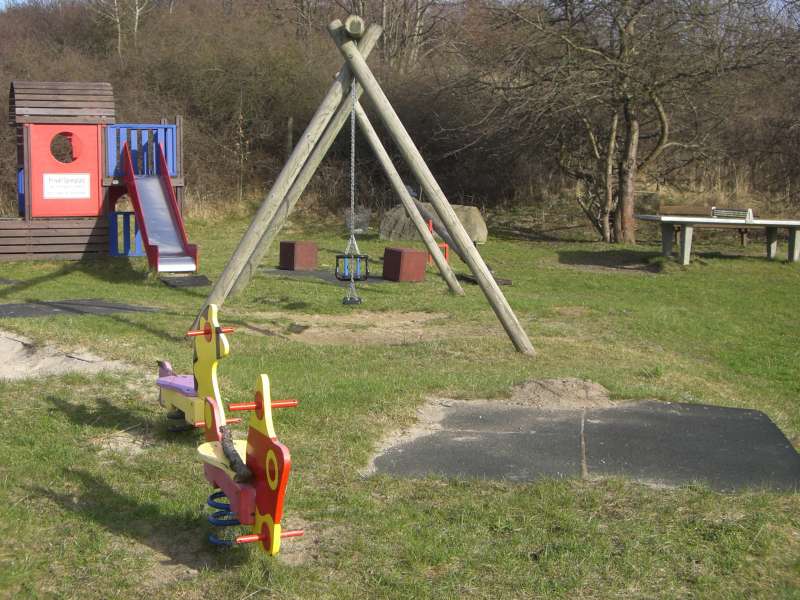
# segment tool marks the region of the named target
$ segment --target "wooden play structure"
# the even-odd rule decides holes
[[[204,430],[206,441],[197,448],[203,464],[205,477],[215,489],[206,501],[213,510],[208,522],[217,527],[253,525],[252,533],[231,538],[221,538],[214,534],[209,535],[210,541],[218,546],[258,542],[270,556],[279,553],[281,538],[301,536],[303,531],[281,532],[282,507],[291,466],[290,451],[277,440],[272,419],[272,409],[297,407],[297,400],[271,401],[268,375],[261,374],[257,380],[254,402],[228,404],[229,411],[255,411],[250,420],[247,440],[233,440],[228,425],[238,423],[241,419],[226,419],[217,376],[218,361],[230,354],[230,347],[226,335],[234,332],[233,328],[220,326],[217,305],[210,305],[204,310],[199,329],[186,333],[194,339],[193,358],[193,375],[177,375],[167,361],[160,361],[157,383],[160,403],[167,409],[172,431],[200,428]]]
[[[357,122],[382,166],[390,182],[452,293],[463,296],[464,291],[426,224],[426,219],[433,221],[436,232],[466,263],[517,350],[527,354],[534,354],[533,346],[494,278],[404,127],[366,62],[383,30],[377,25],[365,26],[362,18],[352,15],[343,23],[337,19],[329,25],[329,31],[345,61],[332,85],[291,154],[205,302],[197,321],[209,304],[221,305],[229,295],[238,293],[246,286],[342,128],[349,118]],[[436,215],[423,215],[414,201],[359,101],[361,93],[366,93],[405,161],[435,209]]]
[[[187,242],[181,212],[183,188],[182,122],[179,116],[173,124],[117,124],[112,84],[104,82],[57,82],[13,81],[9,93],[9,123],[17,132],[17,180],[19,219],[0,219],[0,260],[39,259],[83,259],[101,255],[122,256],[147,256],[150,267],[158,272],[191,272],[197,269],[197,248]],[[131,200],[134,211],[116,211],[116,202],[126,193]]]

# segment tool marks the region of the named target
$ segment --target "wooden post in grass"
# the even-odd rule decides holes
[[[371,123],[362,106],[357,103],[356,108],[357,119],[361,129],[382,166],[395,192],[398,196],[409,217],[413,223],[442,275],[452,292],[459,295],[465,294],[453,271],[442,253],[408,191],[400,175],[397,171],[388,153],[385,149]]]
[[[329,25],[330,32],[351,70],[374,105],[401,153],[434,206],[440,218],[464,254],[466,262],[493,309],[518,351],[528,354],[534,354],[534,349],[528,337],[506,299],[442,191],[365,61],[352,39],[342,40],[336,33],[341,26],[341,22],[335,21]]]
[[[200,315],[209,304],[222,305],[240,276],[246,277],[237,287],[241,288],[249,281],[253,268],[248,269],[247,275],[243,275],[243,270],[255,258],[254,254],[273,217],[280,207],[296,178],[328,125],[349,88],[352,76],[346,65],[340,71],[331,87],[303,133],[237,247],[200,310],[194,324],[199,322]],[[367,53],[373,48],[381,32],[381,28],[375,24],[365,35],[361,42],[362,49]],[[343,26],[339,20],[330,25],[338,24],[335,28],[338,32]]]
[[[239,273],[230,293],[235,295],[245,288],[280,231],[324,158],[348,119],[351,111],[351,100],[348,94],[344,94],[336,111],[280,204],[273,213],[256,247]],[[368,52],[373,49],[382,32],[380,26],[372,25],[363,36],[359,47]],[[343,28],[339,28],[336,34],[346,40],[346,35]],[[356,84],[356,97],[358,98],[363,92],[360,85]],[[342,70],[349,72],[346,67]]]

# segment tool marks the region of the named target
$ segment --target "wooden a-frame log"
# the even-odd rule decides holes
[[[534,354],[534,349],[527,335],[480,255],[416,147],[354,42],[349,39],[343,42],[333,33],[342,25],[335,21],[328,26],[333,38],[351,70],[374,105],[401,153],[433,204],[437,213],[464,254],[468,265],[498,318],[518,351],[528,354]]]
[[[324,158],[350,116],[352,105],[351,98],[347,94],[342,100],[335,114],[280,205],[273,216],[255,251],[244,266],[229,294],[234,296],[243,289],[255,273],[275,238],[278,234]],[[464,291],[425,224],[425,220],[419,213],[413,202],[405,203],[402,194],[400,199],[429,249],[435,249],[431,253],[438,268],[452,293],[463,296]],[[341,28],[335,33],[342,41],[346,39],[345,29]],[[355,91],[357,100],[364,91],[356,81]],[[381,34],[374,24],[370,29],[369,36]],[[386,153],[389,164],[399,179],[398,175]],[[381,143],[380,150],[375,149],[376,155],[385,150]],[[451,239],[450,246],[460,254]],[[380,144],[379,138],[375,134],[374,139]],[[407,190],[402,186],[403,193],[408,194]],[[445,233],[446,241],[450,239]],[[392,177],[387,171],[390,181]]]
[[[394,190],[421,237],[438,268],[452,292],[461,295],[465,294],[453,271],[440,249],[421,214],[418,210],[403,181],[370,121],[362,106],[357,103],[356,114],[358,124],[382,166]]]
[[[467,263],[465,255],[453,239],[435,212],[432,214],[419,200],[414,200],[415,207],[425,221],[431,221],[434,230],[451,249],[460,257],[463,262]]]
[[[255,274],[261,262],[291,213],[349,117],[351,110],[351,100],[349,96],[349,85],[351,80],[347,80],[348,84],[339,105],[288,191],[273,213],[258,243],[241,269],[234,284],[231,288],[230,295],[236,295],[244,289]],[[381,34],[383,29],[376,25],[370,25],[359,46],[371,51]],[[343,25],[335,33],[344,40],[348,38]],[[361,86],[356,84],[356,96],[359,97],[363,92]],[[345,65],[342,70],[349,73],[349,69]]]
[[[256,213],[251,223],[208,296],[195,319],[193,327],[197,325],[204,310],[210,303],[222,306],[244,268],[250,261],[272,219],[311,153],[331,120],[350,86],[352,75],[345,63],[328,92],[319,106],[266,197]],[[367,56],[374,47],[382,31],[378,25],[372,25],[360,41],[360,47]],[[240,288],[249,281],[249,277],[240,284]],[[340,21],[336,21],[339,30],[343,27]]]

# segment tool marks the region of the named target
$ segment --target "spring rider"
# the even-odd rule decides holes
[[[202,314],[199,323],[199,329],[188,331],[187,335],[194,339],[193,358],[193,375],[177,375],[168,361],[158,361],[159,372],[156,383],[159,389],[159,402],[168,410],[167,417],[172,423],[170,431],[181,431],[205,426],[204,398],[211,397],[221,401],[217,376],[217,365],[219,360],[229,355],[230,349],[226,335],[234,331],[233,327],[221,327],[218,318],[218,305],[210,304]]]
[[[226,421],[222,402],[211,396],[205,398],[205,442],[197,448],[203,464],[205,477],[216,490],[208,498],[207,503],[215,511],[208,518],[212,525],[220,527],[252,525],[252,533],[231,538],[221,538],[214,534],[209,535],[210,542],[222,546],[259,542],[263,550],[273,556],[279,552],[281,539],[302,536],[303,530],[281,531],[281,522],[283,505],[291,464],[289,449],[277,440],[272,419],[272,409],[298,406],[296,400],[271,401],[269,377],[262,373],[258,379],[254,402],[228,404],[231,411],[253,410],[255,414],[250,418],[247,440],[233,440],[229,428],[225,426]]]

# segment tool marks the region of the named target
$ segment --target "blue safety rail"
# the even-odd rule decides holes
[[[135,218],[135,213],[128,211],[111,211],[108,213],[109,223],[109,254],[114,257],[125,256],[131,256],[133,257],[144,256],[144,252],[142,244],[142,236]],[[122,247],[120,250],[120,241]]]
[[[127,142],[131,151],[131,155],[134,169],[136,175],[158,175],[158,156],[155,150],[155,144],[160,144],[163,148],[170,175],[174,177],[178,175],[176,164],[177,148],[176,144],[177,134],[177,126],[173,124],[118,124],[106,126],[106,175],[114,177],[123,177],[123,167],[121,156],[123,145]]]
[[[18,211],[20,216],[25,216],[25,174],[23,168],[19,168],[17,172],[17,185],[18,207]]]

